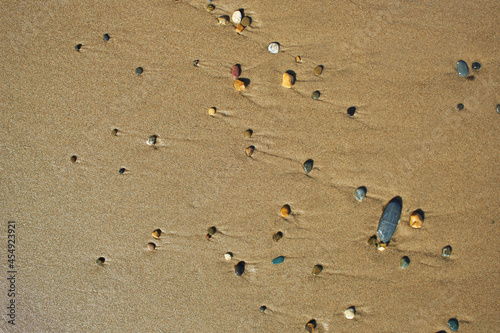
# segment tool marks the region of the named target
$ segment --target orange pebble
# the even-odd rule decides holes
[[[245,83],[243,81],[239,80],[235,80],[234,84],[234,88],[238,91],[241,91],[245,89]]]
[[[152,232],[152,236],[157,239],[159,239],[161,235],[162,231],[159,229],[157,229]]]
[[[280,213],[282,217],[286,217],[290,214],[291,210],[290,206],[286,204],[287,205],[285,205],[281,208]]]
[[[248,157],[249,155],[249,157],[252,156],[255,149],[255,147],[254,146],[250,146],[246,148],[245,151]]]
[[[283,79],[282,84],[285,88],[290,88],[292,87],[294,83],[294,79],[292,75],[288,73],[285,72],[283,75]]]
[[[238,25],[235,30],[237,33],[241,33],[245,28],[242,24],[238,24]]]
[[[414,228],[421,228],[423,223],[423,217],[417,212],[413,212],[410,219],[410,225]]]

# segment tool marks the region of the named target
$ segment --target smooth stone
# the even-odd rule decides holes
[[[216,112],[216,108],[215,107],[211,107],[210,109],[209,107],[208,114],[211,115],[215,115]]]
[[[143,68],[141,67],[137,67],[135,71],[135,72],[137,75],[141,75],[143,72]]]
[[[464,104],[463,103],[459,103],[458,105],[457,103],[457,107],[458,111],[462,111],[464,108]]]
[[[105,258],[103,257],[98,257],[100,258],[96,259],[96,263],[100,265],[104,264],[105,260]]]
[[[247,129],[246,131],[245,129],[244,136],[246,138],[251,138],[253,134],[253,130],[251,129]]]
[[[148,251],[152,251],[151,252],[155,250],[156,248],[156,244],[151,242],[149,243],[148,243],[146,247]]]
[[[208,4],[206,7],[206,9],[208,12],[212,12],[215,8],[216,7],[212,4]]]
[[[75,47],[76,52],[77,51],[80,51],[83,45],[81,44],[77,44]]]
[[[157,229],[152,232],[152,237],[155,237],[153,238],[159,239],[162,233],[161,229]]]
[[[352,117],[352,115],[353,117],[356,111],[356,107],[354,106],[350,107],[347,110],[347,114]]]
[[[321,265],[316,265],[313,267],[312,274],[313,276],[317,276],[318,275],[322,272],[323,268],[323,266]]]
[[[479,70],[481,68],[481,64],[478,62],[473,62],[471,66],[474,70]]]
[[[239,261],[235,266],[235,273],[237,276],[241,276],[244,273],[245,269],[245,262],[243,261]]]
[[[229,20],[229,16],[225,15],[223,15],[218,17],[218,24],[221,25],[226,25],[228,24],[230,19]]]
[[[230,261],[232,259],[233,255],[231,252],[226,252],[224,256],[225,260]]]
[[[121,168],[119,171],[120,174],[122,174],[127,170],[125,168]]]
[[[279,264],[283,263],[285,258],[283,257],[285,256],[280,256],[278,257],[277,257],[272,260],[272,264]]]
[[[457,71],[460,76],[465,77],[468,75],[469,71],[469,70],[468,66],[466,62],[462,60],[459,60],[456,65],[456,67]]]
[[[367,242],[368,244],[368,245],[372,246],[376,244],[377,238],[377,237],[378,236],[374,235],[370,237]]]
[[[294,83],[294,79],[292,75],[288,73],[284,72],[286,73],[283,73],[283,77],[282,84],[285,88],[290,88],[292,87]]]
[[[304,162],[303,167],[304,170],[307,175],[313,168],[314,162],[312,159],[308,159],[308,160]]]
[[[316,75],[321,75],[323,71],[324,67],[325,66],[319,65],[313,70],[313,73]]]
[[[233,79],[237,79],[241,74],[241,66],[239,64],[235,64],[232,68],[231,73]]]
[[[422,215],[417,211],[416,211],[414,212],[413,212],[410,218],[410,225],[414,228],[421,228],[424,220]]]
[[[233,23],[238,24],[240,24],[242,19],[242,12],[238,10],[233,13],[231,18]]]
[[[78,156],[74,155],[70,157],[70,161],[73,163],[75,163],[77,161],[77,157]]]
[[[246,16],[242,18],[240,23],[243,27],[247,28],[246,27],[250,26],[251,22],[251,19],[247,16]]]
[[[269,52],[273,54],[277,54],[279,52],[280,48],[280,47],[279,43],[275,42],[273,42],[269,44],[268,48]]]
[[[496,107],[496,112],[500,114],[500,104],[497,104]]]
[[[307,332],[312,333],[315,331],[316,325],[312,322],[310,322],[306,324],[305,328]]]
[[[410,263],[410,260],[408,256],[405,256],[401,258],[400,263],[400,267],[404,269],[408,267]]]
[[[250,157],[253,155],[255,148],[254,146],[250,146],[246,148],[245,151],[247,156]]]
[[[380,242],[377,247],[378,250],[382,252],[383,251],[385,251],[387,247],[387,243],[381,242]]]
[[[199,67],[199,59],[195,59],[194,61],[193,59],[193,66],[198,67]]]
[[[442,250],[442,256],[445,257],[450,257],[452,253],[452,247],[448,245],[449,246],[445,246]]]
[[[109,42],[110,38],[109,33],[108,35],[107,33],[103,35],[103,40],[107,42],[108,40]]]
[[[245,28],[242,24],[238,24],[238,25],[235,30],[237,33],[241,33]]]
[[[283,236],[283,233],[280,231],[279,231],[273,235],[273,240],[276,242],[280,240]]]
[[[234,84],[234,88],[238,91],[241,91],[245,89],[245,83],[243,81],[239,80],[235,80]]]
[[[259,309],[260,312],[265,312],[267,308],[267,307],[263,305],[263,307],[262,305]]]
[[[208,234],[209,236],[213,236],[217,231],[216,227],[213,226],[208,229]]]
[[[350,307],[344,311],[344,315],[346,319],[350,319],[348,320],[354,319],[355,315],[356,312],[354,307]]]
[[[358,202],[362,202],[365,199],[367,191],[366,187],[362,186],[358,188],[357,188],[354,193],[355,198]]]
[[[149,145],[155,145],[157,142],[157,135],[152,135],[148,138],[147,143]]]
[[[314,93],[313,91],[312,98],[312,99],[317,100],[318,100],[320,96],[320,92],[319,91],[315,91]]]
[[[402,203],[400,197],[395,197],[389,202],[384,211],[380,219],[378,228],[377,232],[382,243],[386,243],[390,240],[393,235],[398,224],[402,208]]]
[[[280,213],[282,217],[286,217],[290,214],[291,210],[290,206],[288,204],[284,205],[280,210]]]
[[[297,63],[301,63],[302,61],[302,60],[301,56],[296,56],[296,59],[295,59]]]
[[[118,133],[121,132],[117,129],[113,129],[111,133],[113,136],[118,136]]]
[[[452,331],[458,331],[459,327],[459,323],[457,319],[456,318],[452,318],[448,321],[448,325]]]

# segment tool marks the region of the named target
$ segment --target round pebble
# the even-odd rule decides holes
[[[253,155],[255,148],[254,146],[251,146],[247,147],[245,151],[247,156],[250,157]]]
[[[452,318],[448,321],[448,325],[452,331],[458,331],[459,327],[459,323],[457,319],[456,318]]]
[[[280,213],[282,217],[286,217],[290,214],[291,210],[290,206],[287,204],[286,204],[280,209]]]
[[[496,107],[496,112],[500,114],[500,104],[497,104]]]
[[[111,133],[113,136],[117,136],[120,131],[117,129],[113,129]]]
[[[294,77],[290,74],[286,72],[283,75],[282,85],[286,88],[291,88],[293,86],[294,82]]]
[[[362,202],[365,199],[367,191],[366,187],[362,186],[358,188],[357,188],[354,193],[355,198],[358,202]]]
[[[206,9],[208,12],[212,12],[215,8],[216,7],[212,4],[208,4],[206,7]]]
[[[146,247],[148,251],[154,251],[156,248],[156,244],[152,242],[148,243]]]
[[[320,92],[318,91],[314,91],[312,95],[312,99],[317,100],[318,100],[320,96]]]
[[[410,225],[414,228],[421,228],[424,220],[422,215],[417,211],[416,211],[412,213],[410,219]]]
[[[157,135],[152,135],[148,138],[147,143],[149,145],[155,145],[157,142]]]
[[[237,276],[241,276],[244,273],[245,269],[245,262],[243,261],[239,261],[235,266],[235,273]]]
[[[377,238],[377,237],[378,236],[374,235],[370,237],[367,242],[368,244],[368,245],[372,246],[376,244]]]
[[[70,161],[73,163],[75,163],[77,161],[77,157],[78,156],[74,155],[70,157]]]
[[[464,104],[463,103],[459,103],[458,105],[457,103],[457,107],[458,111],[462,111],[464,108]]]
[[[216,227],[214,226],[210,227],[208,230],[208,234],[209,236],[213,236],[217,231]]]
[[[346,319],[350,319],[348,320],[354,319],[356,311],[355,312],[355,307],[350,307],[344,311],[344,315]]]
[[[313,73],[316,75],[321,75],[323,71],[324,67],[325,66],[319,65],[313,70]]]
[[[267,309],[267,307],[263,305],[263,307],[262,305],[259,309],[259,311],[264,313]]]
[[[245,83],[241,80],[235,80],[234,84],[234,88],[238,91],[241,91],[245,89]]]
[[[229,22],[229,16],[225,15],[221,15],[223,16],[218,17],[218,24],[221,25],[227,25]]]
[[[295,59],[297,63],[301,63],[302,61],[302,60],[301,56],[296,56],[296,59]]]
[[[279,43],[275,42],[273,42],[269,44],[268,48],[269,52],[273,54],[277,54],[279,51],[280,47]]]
[[[466,62],[462,60],[459,60],[456,65],[456,69],[459,75],[463,77],[467,76],[469,72],[469,70],[468,66]]]
[[[318,275],[322,272],[323,268],[323,266],[321,265],[316,265],[313,267],[312,274],[313,276],[317,276]]]
[[[83,45],[81,44],[77,44],[75,47],[76,52],[77,51],[80,51]]]
[[[154,239],[159,239],[162,233],[161,229],[157,229],[152,232],[152,237],[156,238]]]
[[[303,167],[304,170],[307,175],[313,168],[314,162],[312,159],[308,159],[308,160],[304,162]]]
[[[450,257],[452,253],[452,247],[448,245],[449,246],[445,246],[442,250],[442,256],[445,257]]]
[[[385,251],[387,247],[387,243],[382,242],[381,241],[378,245],[377,249],[380,251]]]
[[[125,168],[121,168],[119,171],[120,174],[122,174],[127,170]]]
[[[473,62],[471,66],[474,70],[479,70],[481,68],[481,64],[478,62]]]
[[[208,114],[211,115],[215,115],[216,111],[216,108],[214,107],[212,107],[208,109]]]
[[[231,20],[232,18],[233,23],[238,24],[240,24],[242,19],[242,12],[239,10],[235,11],[232,15]]]
[[[110,35],[106,33],[106,34],[103,35],[104,42],[105,40],[106,42],[110,40]]]
[[[285,258],[283,257],[285,256],[279,256],[277,257],[272,260],[272,264],[279,264],[283,263]]]
[[[251,19],[247,16],[246,16],[242,18],[240,23],[243,27],[247,28],[246,27],[250,26],[251,22]]]
[[[273,235],[273,240],[276,242],[280,240],[283,236],[283,233],[280,231],[279,231]]]
[[[354,106],[350,107],[347,110],[347,114],[352,117],[352,115],[353,117],[356,111],[356,107]]]
[[[143,72],[143,68],[141,67],[137,67],[135,71],[135,72],[137,75],[141,75]]]
[[[230,261],[232,259],[233,255],[231,252],[228,252],[224,254],[224,258],[228,261]]]
[[[305,328],[307,332],[312,333],[315,331],[316,325],[315,321],[313,322],[311,321],[306,324]]]
[[[233,79],[237,79],[241,74],[241,66],[239,64],[235,64],[232,68],[231,73]]]
[[[100,265],[104,264],[105,260],[105,258],[103,257],[98,257],[100,258],[96,259],[96,263],[99,265]]]
[[[410,263],[410,260],[408,256],[405,256],[401,258],[400,263],[400,267],[404,269],[408,267]]]
[[[238,24],[238,25],[235,30],[237,33],[241,33],[245,28],[246,27],[241,24]]]
[[[246,138],[251,138],[251,137],[253,134],[253,130],[251,129],[247,129],[246,131],[245,129],[244,136]]]

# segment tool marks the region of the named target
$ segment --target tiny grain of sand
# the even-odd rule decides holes
[[[500,102],[499,2],[416,1],[213,1],[215,9],[208,13],[205,1],[48,1],[42,2],[4,1],[1,37],[1,178],[2,237],[1,331],[35,332],[304,332],[308,323],[318,332],[449,332],[448,319],[457,318],[461,332],[495,332],[500,325],[499,208],[499,115],[495,108]],[[403,199],[402,219],[386,251],[380,252],[366,242],[376,231],[383,207],[396,195]],[[7,323],[7,223],[17,221],[16,327]],[[231,14],[240,7],[253,20],[239,35],[232,24],[218,25],[218,17]],[[245,90],[235,91],[231,68],[239,63]],[[410,215],[419,208],[426,214],[420,230],[409,225]],[[474,81],[457,75],[456,61],[466,60]],[[296,81],[289,90],[280,85],[284,72],[294,73]],[[364,185],[367,197],[358,203],[353,192]],[[281,44],[277,55],[267,51],[270,42]],[[355,307],[354,320],[344,318],[344,310]],[[236,263],[245,262],[243,275],[235,276]],[[440,251],[449,244],[454,251],[445,259]],[[307,175],[302,164],[311,158],[314,164]],[[289,204],[290,214],[282,218],[280,208]],[[410,265],[402,270],[400,262],[407,255]],[[271,259],[282,256],[285,262],[273,265]],[[481,62],[481,69],[472,70],[471,62]],[[254,146],[250,157],[244,152]],[[320,75],[313,71],[323,65]]]

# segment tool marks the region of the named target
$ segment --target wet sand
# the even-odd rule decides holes
[[[494,108],[500,103],[498,1],[482,1],[471,4],[445,0],[438,3],[427,1],[321,1],[311,2],[213,1],[216,9],[209,14],[206,1],[69,2],[5,3],[2,38],[1,206],[3,213],[2,275],[7,276],[7,221],[15,219],[17,240],[16,326],[9,325],[3,313],[0,328],[5,331],[72,332],[304,332],[307,322],[316,319],[316,332],[449,332],[448,319],[458,318],[461,332],[495,332],[500,324],[499,206],[499,115]],[[384,253],[366,243],[376,230],[384,206],[396,195],[403,199],[402,219]],[[216,18],[241,8],[253,21],[239,36],[232,25],[219,26]],[[471,81],[458,75],[454,65],[460,60],[482,63]],[[249,84],[241,93],[233,89],[232,65],[239,64]],[[412,229],[408,220],[416,208],[426,212],[422,229]],[[297,80],[291,90],[280,86],[285,71],[294,71]],[[367,199],[357,203],[353,192],[360,186],[367,186]],[[282,44],[279,54],[270,54],[266,46],[273,41]],[[234,265],[245,260],[245,274],[236,277]],[[301,164],[312,158],[315,166],[307,176]],[[342,312],[355,305],[356,317],[348,321]],[[279,211],[285,203],[291,206],[291,215],[283,219]],[[441,249],[450,244],[454,250],[450,258],[442,258]],[[398,267],[402,256],[412,259],[408,269]],[[0,305],[8,303],[4,277]],[[318,277],[311,274],[315,264],[324,266]],[[320,77],[312,73],[317,64],[325,67]],[[218,228],[209,241],[205,237],[210,226]],[[151,135],[159,136],[154,147],[146,143]],[[280,265],[270,263],[278,255],[286,258]],[[244,150],[252,144],[256,149],[250,158]],[[275,243],[272,236],[280,230],[284,237]],[[149,241],[157,244],[156,251],[146,251]],[[346,114],[351,105],[357,108],[352,118]],[[153,230],[162,229],[159,240],[152,237]],[[251,128],[254,136],[245,139],[244,130]],[[228,251],[235,255],[229,263],[223,256]],[[310,97],[317,89],[322,94],[317,101]],[[95,263],[98,257],[107,259],[102,266]],[[210,107],[218,109],[214,116],[207,114]],[[139,66],[145,70],[140,76],[134,72]]]

